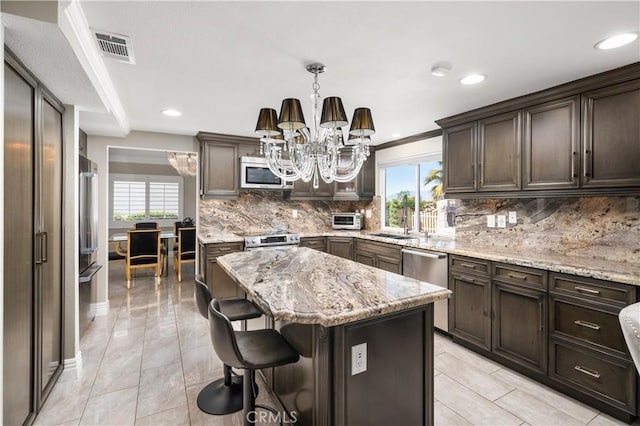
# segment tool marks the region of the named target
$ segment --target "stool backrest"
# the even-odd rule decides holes
[[[211,340],[215,351],[217,355],[224,364],[237,368],[245,368],[246,366],[238,348],[235,334],[230,321],[221,311],[218,301],[214,298],[209,305],[209,320]]]
[[[204,283],[198,274],[195,278],[195,284],[194,291],[196,303],[199,311],[202,316],[206,319],[208,319],[208,307],[211,301],[212,297],[209,290],[208,286]]]

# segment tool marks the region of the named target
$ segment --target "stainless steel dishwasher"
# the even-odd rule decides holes
[[[403,267],[403,275],[446,288],[448,288],[448,283],[447,254],[443,253],[426,250],[410,248],[406,248],[402,250]],[[448,299],[434,302],[434,323],[435,327],[443,331],[448,332]]]

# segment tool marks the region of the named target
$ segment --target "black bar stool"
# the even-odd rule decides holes
[[[221,302],[213,298],[209,306],[209,321],[212,343],[218,356],[225,364],[238,369],[244,369],[244,426],[253,424],[256,418],[255,411],[256,406],[255,401],[256,394],[253,390],[255,386],[255,370],[279,366],[297,362],[300,355],[291,347],[278,331],[271,329],[266,329],[251,331],[234,331],[229,318],[222,313]],[[278,415],[272,407],[259,406]]]
[[[209,414],[220,415],[227,414],[239,411],[243,408],[243,381],[241,376],[232,376],[231,366],[224,363],[224,377],[211,383],[201,390],[197,398],[197,404],[199,409]],[[231,321],[250,319],[259,317],[263,314],[251,301],[241,298],[220,299],[221,309]],[[196,302],[199,312],[204,318],[208,320],[208,306],[212,298],[207,285],[196,276],[194,289]]]

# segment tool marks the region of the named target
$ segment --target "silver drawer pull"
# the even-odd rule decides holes
[[[574,369],[582,373],[597,379],[598,379],[602,376],[596,371],[594,371],[582,366],[577,365],[573,367],[575,368]]]
[[[221,251],[229,251],[232,249],[230,248],[219,248],[216,250]]]
[[[592,323],[585,321],[579,320],[575,320],[574,323],[576,325],[592,329],[597,331],[601,329],[601,327],[597,324]]]
[[[508,273],[508,277],[513,279],[526,280],[527,280],[527,276],[525,275],[516,274],[512,273]]]
[[[599,295],[601,291],[577,286],[574,286],[574,289],[577,291],[590,294]]]
[[[476,267],[476,265],[465,263],[461,263],[461,266],[467,268],[475,269]]]

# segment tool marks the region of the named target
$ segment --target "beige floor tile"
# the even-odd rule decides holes
[[[142,370],[181,362],[181,357],[179,344],[177,338],[173,337],[163,338],[145,341],[142,360]]]
[[[475,425],[519,425],[524,421],[515,416],[469,389],[461,385],[446,375],[442,374],[434,378],[435,393],[439,401],[462,417],[467,421]]]
[[[434,424],[437,426],[471,425],[465,419],[446,406],[440,402],[434,402]]]
[[[530,395],[534,395],[538,400],[542,401],[556,409],[563,411],[581,422],[586,424],[597,416],[598,410],[591,407],[539,383],[510,370],[502,369],[493,373],[494,376],[499,378],[503,381]]]
[[[131,425],[135,424],[136,406],[138,387],[134,387],[117,391],[90,398],[85,409],[80,422],[81,425]]]
[[[55,425],[69,422],[73,422],[81,418],[84,409],[88,399],[91,384],[80,380],[72,380],[74,381],[60,382],[56,383],[35,422],[36,425]]]
[[[574,418],[562,411],[558,410],[551,406],[537,399],[532,395],[518,389],[510,393],[495,401],[497,405],[512,413],[516,414],[530,425],[583,425],[583,423]]]
[[[127,329],[114,330],[111,336],[104,355],[107,356],[111,353],[116,353],[124,351],[140,349],[140,351],[143,347],[145,328],[143,325],[143,327]]]
[[[140,384],[136,417],[141,418],[183,405],[187,404],[184,381],[181,364],[177,363],[156,368],[142,370],[140,377]]]
[[[186,404],[145,417],[139,418],[135,421],[136,426],[140,425],[149,426],[186,426],[190,425],[189,412],[188,407]]]
[[[444,352],[435,357],[435,365],[437,369],[464,386],[474,391],[485,398],[493,401],[515,389],[515,386],[509,385],[503,381],[483,371],[468,363],[453,356],[450,353]]]
[[[487,373],[492,373],[502,368],[502,366],[460,345],[450,342],[449,343],[445,351],[459,359],[464,361],[474,366],[474,367]]]
[[[626,425],[626,423],[619,420],[603,413],[599,413],[593,420],[588,423],[589,426],[619,426]],[[636,425],[640,423],[640,420],[636,420],[632,425]]]
[[[215,354],[212,344],[207,345],[182,350],[182,358],[184,377],[186,386],[190,386],[196,384],[206,382],[210,382],[216,379],[223,377],[223,364]]]
[[[133,350],[107,353],[98,371],[96,379],[91,392],[91,397],[107,393],[138,386],[139,382],[142,356],[142,349],[135,349]]]

